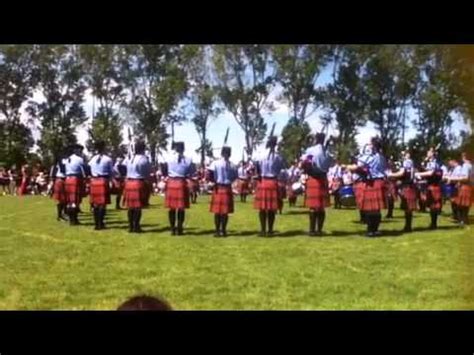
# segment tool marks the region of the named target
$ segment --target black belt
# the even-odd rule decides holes
[[[276,177],[270,177],[262,176],[263,180],[264,179],[276,180],[278,178]]]
[[[107,175],[103,175],[105,176],[99,175],[101,176],[92,176],[92,178],[103,178],[107,179],[110,177]]]
[[[143,180],[146,178],[127,178],[127,180]]]
[[[66,176],[67,177],[74,177],[80,178],[84,177],[81,175],[75,174],[71,174]]]
[[[168,177],[171,179],[184,180],[188,179],[185,177]]]
[[[230,187],[233,185],[229,184],[216,184],[217,187]]]

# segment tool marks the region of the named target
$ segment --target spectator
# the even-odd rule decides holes
[[[122,311],[168,311],[172,310],[171,306],[164,300],[159,298],[154,297],[145,295],[138,295],[130,298],[120,305],[117,310]]]

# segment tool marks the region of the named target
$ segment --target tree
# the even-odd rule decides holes
[[[286,162],[291,162],[294,160],[299,158],[305,149],[311,145],[311,130],[309,125],[306,121],[301,122],[295,117],[291,117],[288,122],[283,129],[281,135],[281,139],[279,145],[279,150]]]
[[[254,148],[263,141],[267,127],[262,114],[265,111],[269,112],[273,110],[272,103],[268,101],[269,92],[273,84],[273,77],[269,63],[269,47],[264,45],[218,45],[213,47],[213,59],[218,85],[218,95],[223,104],[232,115],[244,132],[247,154],[251,158]]]
[[[21,109],[23,105],[28,99],[32,97],[37,81],[37,74],[34,67],[33,50],[32,46],[26,45],[2,45],[0,48],[0,119],[0,160],[9,166],[14,164],[21,165],[26,161],[28,152],[34,143],[30,129],[21,121]]]
[[[338,137],[336,141],[336,149],[341,160],[348,161],[356,150],[357,144],[355,138],[358,132],[358,128],[364,125],[366,121],[364,113],[364,87],[361,85],[360,78],[362,71],[362,62],[355,46],[340,46],[335,53],[333,64],[333,81],[325,89],[323,93],[323,98],[326,115],[323,119],[327,122],[335,122],[338,133]]]
[[[210,75],[210,71],[207,54],[206,47],[203,46],[199,48],[189,66],[190,96],[190,106],[189,104],[191,118],[200,139],[200,147],[195,151],[201,155],[201,165],[204,166],[206,157],[213,157],[212,143],[208,138],[208,133],[209,125],[212,119],[217,117],[223,111],[217,105],[217,90],[210,85],[211,81]]]
[[[180,45],[135,45],[125,47],[125,53],[128,59],[123,61],[122,69],[126,72],[125,82],[130,91],[130,98],[126,104],[129,111],[132,124],[136,133],[146,139],[150,149],[152,161],[156,163],[156,155],[162,149],[166,149],[168,137],[166,127],[170,119],[174,119],[179,116],[172,114],[187,91],[186,68],[189,53],[193,48]]]
[[[400,151],[400,144],[404,143],[405,122],[407,115],[407,108],[413,99],[418,81],[419,71],[414,59],[412,46],[403,45],[376,45],[378,46],[359,47],[360,53],[364,56],[365,62],[362,74],[362,83],[365,93],[365,110],[368,120],[372,122],[379,133],[382,143],[382,149],[387,156],[394,155]]]
[[[316,82],[327,63],[332,50],[332,46],[322,45],[276,45],[272,47],[272,59],[275,66],[275,79],[281,85],[282,91],[278,100],[288,105],[291,117],[297,118],[297,123],[301,123],[316,110],[321,103],[321,97],[316,86]]]
[[[98,112],[93,112],[92,123],[88,131],[90,136],[87,145],[88,149],[92,150],[96,139],[104,140],[107,144],[111,151],[112,155],[117,156],[120,152],[120,146],[122,142],[121,127],[122,129],[122,121],[118,111],[125,100],[125,96],[120,67],[122,57],[120,51],[123,49],[119,46],[109,45],[82,45],[80,48],[80,54],[85,72],[84,78],[94,97],[98,102]]]
[[[71,144],[77,142],[75,130],[88,119],[83,108],[84,94],[86,87],[83,78],[84,74],[75,46],[57,45],[41,45],[35,47],[35,64],[39,72],[39,88],[45,100],[30,101],[27,110],[31,117],[39,120],[41,137],[38,143],[45,165],[49,166],[60,153],[64,152],[65,148]]]

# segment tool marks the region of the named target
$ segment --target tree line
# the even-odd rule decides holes
[[[212,120],[225,111],[229,112],[244,133],[246,153],[249,157],[264,139],[268,129],[266,119],[275,109],[275,103],[285,104],[289,109],[289,119],[283,129],[280,150],[287,160],[292,161],[311,143],[310,128],[307,120],[317,109],[324,113],[319,117],[325,128],[334,127],[337,133],[335,144],[340,159],[347,160],[356,150],[356,136],[359,130],[371,122],[382,140],[385,154],[398,156],[403,148],[412,148],[416,156],[425,151],[428,146],[441,144],[444,154],[454,154],[452,147],[456,142],[459,149],[473,150],[472,134],[452,131],[452,126],[456,115],[466,122],[473,122],[474,74],[474,46],[423,45],[248,45],[0,45],[0,163],[8,167],[39,159],[47,166],[70,144],[76,142],[76,129],[90,119],[87,147],[91,148],[98,138],[106,140],[113,156],[126,152],[121,131],[124,124],[131,125],[135,136],[147,140],[152,161],[165,149],[171,137],[167,132],[186,120],[194,124],[201,143],[198,149],[202,161],[214,151],[208,135]],[[84,108],[87,93],[94,99],[92,117],[88,117]],[[405,138],[409,124],[416,129],[416,136],[409,140]],[[36,129],[41,137],[35,142],[31,129]],[[39,157],[31,153],[31,148],[37,144]],[[330,79],[320,83],[323,74]],[[20,119],[25,111],[28,121]]]

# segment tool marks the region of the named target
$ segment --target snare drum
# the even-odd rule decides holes
[[[442,190],[443,196],[445,199],[449,199],[455,196],[457,191],[456,186],[453,184],[443,184],[442,186]]]
[[[291,187],[294,194],[299,195],[303,194],[304,191],[303,184],[299,182],[294,182]]]
[[[341,187],[339,191],[341,205],[345,206],[346,207],[351,207],[356,205],[355,196],[354,191],[352,185],[346,185],[342,187]]]

